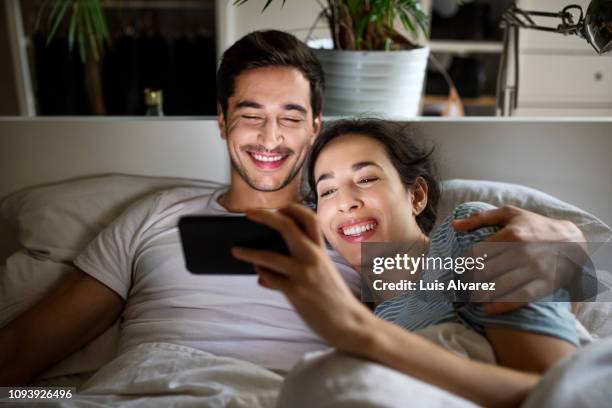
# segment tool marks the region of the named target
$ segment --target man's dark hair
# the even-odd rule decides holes
[[[312,147],[306,166],[306,174],[308,186],[310,191],[309,200],[316,206],[317,202],[316,185],[314,170],[317,159],[326,146],[333,140],[346,134],[357,134],[372,138],[382,144],[393,165],[398,172],[402,182],[407,189],[415,184],[417,177],[423,178],[428,186],[428,198],[426,207],[416,218],[417,223],[424,234],[429,234],[435,224],[437,213],[437,206],[440,196],[440,189],[433,157],[434,148],[426,149],[415,141],[415,127],[408,123],[394,122],[377,119],[362,118],[360,119],[344,119],[328,123],[316,139]]]
[[[224,115],[227,115],[228,99],[233,95],[236,77],[246,70],[271,66],[292,67],[301,71],[309,82],[310,90],[311,107],[313,112],[313,118],[318,116],[322,110],[324,86],[324,75],[321,65],[310,49],[293,35],[278,30],[269,30],[265,31],[255,31],[244,36],[224,52],[217,74],[216,81],[217,99]]]

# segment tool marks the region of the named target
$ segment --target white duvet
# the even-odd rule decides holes
[[[50,406],[63,407],[204,407],[252,408],[275,407],[284,379],[281,375],[251,363],[231,358],[222,357],[184,346],[165,343],[146,343],[133,348],[122,354],[103,367],[81,386],[73,399],[56,402]],[[342,355],[328,352],[308,355],[289,374],[290,386],[284,388],[279,407],[307,407],[354,406],[365,408],[391,408],[407,398],[419,401],[419,406],[434,407],[475,407],[471,402],[377,364]],[[429,328],[420,334],[445,348],[465,357],[494,362],[492,350],[485,338],[459,325],[452,323]]]
[[[274,407],[283,377],[271,371],[248,362],[230,358],[220,357],[188,347],[164,343],[146,343],[133,348],[124,353],[103,367],[80,388],[74,398],[55,403],[50,406],[65,407],[148,407],[152,408],[183,407],[210,407],[255,408]]]

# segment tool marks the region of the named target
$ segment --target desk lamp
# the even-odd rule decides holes
[[[612,0],[592,0],[585,13],[580,5],[568,5],[559,12],[547,12],[522,10],[514,4],[502,15],[501,26],[504,30],[503,49],[497,83],[497,116],[512,116],[517,106],[518,96],[519,71],[518,64],[518,29],[529,29],[559,33],[565,35],[576,35],[585,39],[595,50],[600,55],[612,51]],[[536,23],[531,17],[539,17],[560,19],[561,23],[556,26],[543,26]],[[507,75],[510,68],[512,75]]]

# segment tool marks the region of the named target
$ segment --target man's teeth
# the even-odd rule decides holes
[[[266,156],[255,154],[253,154],[253,156],[256,160],[261,161],[268,162],[272,162],[281,160],[283,157],[282,155],[276,156]]]
[[[355,226],[354,226],[343,228],[342,231],[344,235],[357,235],[369,230],[373,229],[376,225],[376,223],[371,223],[363,225]]]

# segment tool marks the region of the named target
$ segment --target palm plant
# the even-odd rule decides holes
[[[38,29],[42,19],[47,18],[46,27],[48,27],[46,35],[48,46],[56,35],[64,20],[67,27],[67,38],[69,49],[72,51],[77,43],[84,70],[85,84],[89,100],[91,113],[100,115],[105,114],[105,110],[100,69],[100,59],[106,46],[110,46],[110,37],[107,22],[103,11],[102,0],[44,0],[40,7],[36,25]]]
[[[420,0],[326,0],[325,4],[321,4],[322,10],[320,15],[326,18],[331,32],[334,48],[338,50],[383,50],[416,48],[417,45],[413,39],[407,37],[394,28],[394,23],[399,19],[406,31],[412,34],[413,38],[418,36],[419,32],[428,33],[428,18],[421,6]],[[266,10],[274,0],[266,0],[262,12]],[[235,0],[233,4],[239,6],[250,0]],[[282,4],[285,4],[286,0],[282,0]]]
[[[110,45],[110,37],[106,19],[102,7],[101,0],[51,0],[45,0],[41,6],[39,15],[37,21],[37,27],[44,13],[48,12],[47,18],[50,29],[47,35],[47,45],[53,40],[62,22],[67,18],[68,24],[67,38],[70,51],[74,48],[75,42],[78,44],[80,56],[83,63],[90,59],[98,60],[104,47]]]

